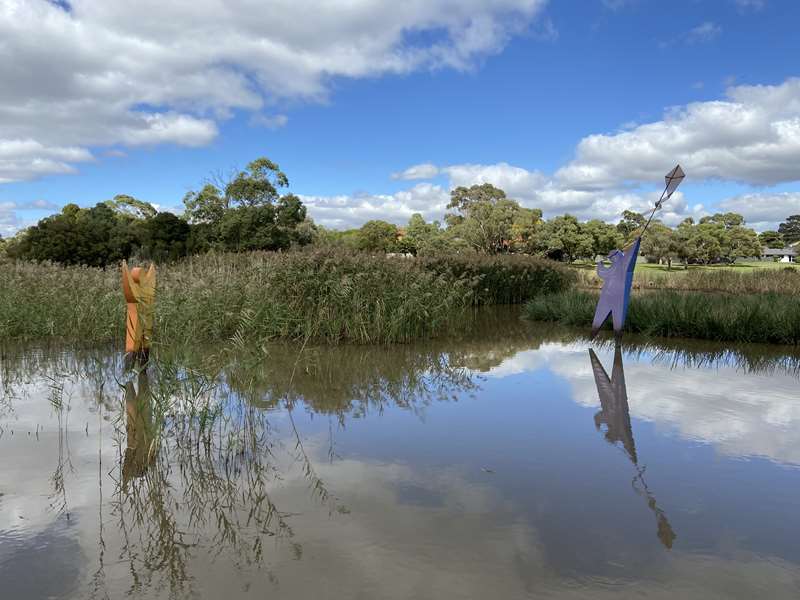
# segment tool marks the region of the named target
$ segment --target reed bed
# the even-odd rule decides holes
[[[756,294],[769,293],[791,295],[800,295],[800,268],[788,266],[784,268],[757,268],[741,272],[728,267],[697,268],[686,271],[679,269],[667,272],[644,268],[639,268],[635,271],[633,285],[634,289],[661,289],[691,291],[720,292],[735,294]],[[598,289],[602,287],[602,281],[593,270],[578,269],[576,273],[578,288]]]
[[[368,343],[400,342],[435,336],[467,324],[471,308],[478,305],[527,301],[537,294],[564,290],[575,280],[572,273],[558,264],[529,257],[456,257],[440,259],[408,259],[335,250],[313,250],[278,253],[209,254],[158,267],[154,343],[170,345],[231,340],[242,343],[281,339]],[[119,270],[14,262],[0,263],[0,336],[4,339],[57,339],[87,343],[120,342],[124,336],[124,307]]]
[[[681,292],[670,289],[632,295],[625,330],[652,336],[693,338],[720,341],[800,345],[800,304],[795,297],[777,293],[737,295],[714,293]],[[590,327],[597,300],[597,294],[579,290],[571,290],[554,294],[540,296],[528,302],[524,311],[526,318],[535,321],[549,321],[571,326]]]

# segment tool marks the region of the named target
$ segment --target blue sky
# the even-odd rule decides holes
[[[413,212],[440,219],[450,187],[490,181],[527,206],[541,207],[547,216],[566,213],[615,221],[623,209],[645,210],[665,172],[681,161],[689,177],[662,216],[669,223],[719,210],[738,210],[759,230],[800,211],[800,35],[800,4],[787,0],[549,0],[410,0],[399,4],[377,0],[274,1],[234,0],[223,9],[213,1],[140,2],[75,0],[65,7],[43,0],[1,0],[0,5],[0,90],[0,233],[8,235],[71,201],[86,207],[124,192],[171,210],[180,209],[182,195],[213,172],[242,166],[263,154],[279,163],[316,221],[331,227],[354,227],[373,217],[404,223]]]

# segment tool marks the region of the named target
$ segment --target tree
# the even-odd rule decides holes
[[[208,183],[198,192],[190,191],[184,197],[187,215],[191,222],[207,222],[216,223],[220,221],[225,211],[238,206],[262,206],[275,204],[280,197],[278,189],[289,186],[288,178],[280,169],[278,165],[267,158],[263,157],[250,162],[244,171],[238,172],[228,182]]]
[[[774,249],[782,249],[785,247],[785,243],[781,234],[776,231],[765,231],[757,236],[762,247]]]
[[[259,205],[255,204],[242,205],[225,210],[218,226],[219,241],[226,250],[235,251],[272,250],[281,250],[289,248],[293,244],[305,244],[311,241],[313,222],[306,222],[306,208],[297,196],[289,194],[281,197],[274,205],[269,203]]]
[[[661,263],[665,260],[667,261],[668,269],[671,269],[673,257],[678,255],[675,236],[670,228],[658,221],[653,221],[648,229],[646,235],[642,237],[641,250],[645,257],[651,262]]]
[[[468,188],[458,187],[451,191],[451,200],[447,207],[457,209],[461,215],[447,215],[448,224],[454,236],[459,237],[476,250],[480,252],[491,253],[508,252],[511,246],[511,228],[521,208],[516,201],[508,199],[504,191],[486,183],[479,185],[474,185]]]
[[[761,255],[761,246],[757,234],[751,229],[738,225],[731,227],[726,231],[721,244],[721,255],[734,263],[737,258],[744,257],[756,257]]]
[[[686,243],[688,258],[704,264],[708,264],[713,260],[719,257],[721,253],[721,245],[712,228],[704,227],[704,224],[699,224],[693,228],[692,232]]]
[[[276,208],[270,205],[262,206],[241,206],[226,210],[219,224],[219,239],[225,249],[234,252],[261,250],[274,250],[288,248],[291,242],[286,232],[276,224]]]
[[[184,196],[186,215],[193,227],[187,247],[194,252],[217,247],[235,251],[248,250],[271,250],[287,248],[293,244],[309,244],[317,232],[312,221],[307,222],[306,209],[299,197],[292,194],[280,195],[279,189],[289,186],[288,179],[277,164],[263,157],[250,162],[245,170],[234,174],[226,180],[220,176],[215,177],[214,182],[209,182],[198,192],[191,191]]]
[[[615,249],[621,248],[624,243],[624,236],[621,235],[617,227],[608,224],[599,220],[595,219],[589,221],[582,226],[583,232],[592,236],[592,251],[593,255],[601,255],[605,256]]]
[[[450,241],[450,237],[442,228],[438,221],[427,223],[421,214],[415,212],[410,219],[405,229],[405,235],[403,239],[407,244],[408,250],[417,255],[426,256],[443,254],[453,250],[453,246]]]
[[[800,215],[792,215],[787,218],[786,221],[779,225],[778,232],[782,235],[783,239],[786,244],[793,244],[800,241]]]
[[[249,163],[245,171],[238,173],[225,189],[225,196],[229,205],[233,203],[242,206],[262,206],[274,204],[279,198],[278,188],[288,187],[289,183],[287,177],[280,169],[278,165],[265,157],[261,157]]]
[[[512,248],[514,251],[532,254],[538,250],[539,246],[539,237],[543,224],[542,215],[542,211],[538,209],[520,208],[515,217],[511,227],[511,232]]]
[[[128,215],[136,219],[147,219],[155,217],[158,212],[150,203],[140,200],[128,195],[120,194],[105,203],[112,209],[122,214]]]
[[[140,224],[141,248],[143,257],[158,261],[175,260],[188,254],[188,242],[190,235],[190,226],[185,220],[169,212],[161,212]]]
[[[506,198],[505,191],[488,183],[478,185],[474,185],[468,188],[461,186],[457,187],[451,191],[451,200],[447,207],[449,209],[455,209],[463,213],[468,213],[470,208],[475,204],[486,203],[493,204]]]
[[[367,222],[359,229],[357,247],[361,250],[372,252],[390,252],[395,249],[398,233],[397,226],[387,222],[379,220],[372,220]]]
[[[645,226],[646,220],[643,215],[629,210],[624,210],[621,221],[616,225],[617,229],[622,235],[627,242],[634,231],[639,228]]]
[[[743,216],[737,213],[730,212],[728,213],[717,213],[711,216],[702,217],[699,224],[709,223],[713,223],[721,225],[726,229],[730,229],[736,227],[743,226],[745,222]]]
[[[593,237],[584,231],[575,216],[567,215],[557,217],[545,223],[541,236],[541,245],[543,252],[547,257],[557,260],[564,260],[571,262],[578,258],[587,258],[592,256],[594,241]]]
[[[221,219],[225,211],[229,206],[227,199],[223,196],[222,192],[214,184],[208,183],[198,192],[190,191],[184,196],[183,201],[186,208],[186,217],[193,223],[218,223]]]

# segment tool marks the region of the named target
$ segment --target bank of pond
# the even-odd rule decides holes
[[[587,287],[588,277],[560,263],[524,255],[457,255],[426,258],[368,254],[334,248],[283,252],[212,253],[158,266],[154,344],[171,345],[232,342],[239,345],[256,345],[273,340],[296,340],[318,343],[394,343],[451,335],[473,327],[476,308],[497,305],[525,305],[524,318],[589,328],[598,292]],[[626,330],[654,336],[695,338],[725,341],[797,344],[800,340],[800,273],[792,269],[765,269],[742,273],[731,271],[698,271],[655,278],[650,274],[637,272]],[[122,344],[125,309],[118,270],[12,261],[0,263],[0,338],[7,340],[55,340],[66,342]]]

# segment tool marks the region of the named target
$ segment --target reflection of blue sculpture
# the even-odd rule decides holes
[[[663,510],[659,507],[644,478],[645,467],[639,465],[632,429],[621,348],[617,342],[615,349],[612,373],[610,378],[592,349],[589,349],[591,365],[602,409],[594,417],[595,426],[599,430],[605,427],[605,439],[614,446],[620,441],[625,452],[635,466],[637,473],[632,482],[633,489],[646,498],[648,507],[653,511],[657,519],[657,537],[668,550],[672,548],[676,536]]]
[[[597,265],[597,272],[604,282],[593,320],[591,337],[594,338],[610,314],[612,318],[613,328],[616,335],[620,336],[625,322],[634,270],[639,249],[641,238],[637,237],[631,245],[622,250],[615,250],[608,255],[612,265],[606,268],[601,261]]]

